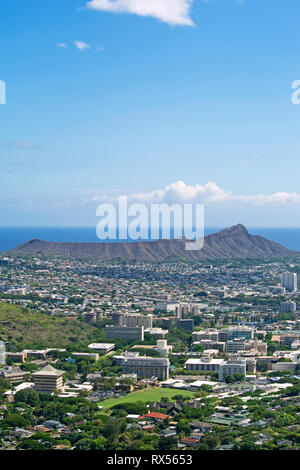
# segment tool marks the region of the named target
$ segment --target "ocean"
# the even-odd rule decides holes
[[[12,249],[21,244],[32,239],[40,239],[48,241],[65,242],[100,242],[96,235],[96,231],[95,227],[56,227],[16,227],[5,227],[0,229],[0,251],[6,251]],[[268,239],[276,242],[292,250],[300,251],[300,228],[249,228],[249,233],[256,235],[260,235]],[[220,231],[223,228],[209,227],[204,230],[206,235]]]

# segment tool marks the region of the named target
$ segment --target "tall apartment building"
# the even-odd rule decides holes
[[[6,352],[5,343],[1,341],[0,342],[0,366],[2,366],[6,364]]]
[[[147,378],[156,377],[160,380],[165,380],[169,378],[169,370],[170,364],[169,359],[165,358],[158,358],[143,356],[139,356],[139,353],[127,353],[123,358],[122,363],[123,373],[128,374],[135,373],[138,377],[143,378]]]
[[[139,327],[143,326],[145,329],[150,328],[152,328],[153,324],[153,315],[149,314],[148,315],[136,314],[124,314],[122,318],[122,326],[131,327],[135,327],[139,326]]]
[[[106,325],[105,330],[106,341],[113,339],[121,339],[129,341],[135,339],[142,341],[144,341],[144,327],[142,326],[138,327],[114,326]]]
[[[124,314],[125,313],[119,312],[113,312],[112,315],[112,321],[118,324],[118,325],[122,325]]]
[[[281,277],[281,286],[285,288],[290,291],[296,291],[297,289],[297,274],[295,273],[285,272],[287,273],[283,273]]]
[[[175,318],[171,317],[169,318],[163,318],[162,321],[162,328],[168,330],[170,330],[174,328],[175,326]]]
[[[199,305],[195,304],[185,304],[181,303],[177,305],[175,310],[177,319],[181,319],[189,313],[191,313],[194,315],[198,315],[199,313]]]
[[[280,304],[280,312],[283,313],[292,313],[296,312],[297,307],[296,306],[296,302],[290,301],[286,302],[284,302]]]
[[[90,324],[95,323],[97,320],[97,314],[94,312],[90,312],[92,313],[87,313],[84,315],[85,323]]]
[[[41,393],[51,393],[62,390],[63,386],[63,377],[64,371],[57,370],[50,365],[48,365],[39,371],[33,373],[32,376],[34,382],[34,386],[35,390]]]
[[[219,371],[219,379],[220,381],[224,381],[227,375],[228,376],[232,376],[237,373],[242,373],[245,377],[246,373],[246,360],[244,359],[235,359],[231,358],[227,362],[223,362],[220,366]]]

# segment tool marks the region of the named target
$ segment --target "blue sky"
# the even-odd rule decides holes
[[[299,226],[300,204],[299,176],[300,172],[300,107],[291,103],[292,82],[300,78],[299,0],[153,0],[149,8],[149,0],[94,0],[87,6],[87,0],[11,0],[0,4],[0,77],[7,85],[7,104],[0,106],[0,206],[2,226],[96,225],[96,204],[120,194],[131,194],[149,201],[149,194],[163,202],[181,202],[196,201],[206,203],[206,225],[224,226],[241,222],[248,226]]]

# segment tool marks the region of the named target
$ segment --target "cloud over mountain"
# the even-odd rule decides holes
[[[178,181],[159,189],[149,192],[141,192],[128,194],[128,198],[130,202],[136,202],[148,204],[155,203],[179,204],[190,203],[202,203],[206,205],[213,206],[233,204],[256,207],[260,206],[277,207],[281,207],[289,205],[300,205],[300,193],[290,193],[283,191],[270,194],[262,194],[264,193],[245,195],[236,194],[220,187],[215,182],[209,182],[203,185],[199,184],[189,185],[182,181]],[[104,193],[95,193],[87,198],[85,202],[115,202],[118,196],[109,195]]]

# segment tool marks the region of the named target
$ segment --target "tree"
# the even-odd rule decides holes
[[[75,444],[75,449],[78,450],[92,450],[93,448],[93,441],[92,439],[84,438],[80,440]]]
[[[25,403],[33,407],[37,406],[39,402],[39,395],[37,391],[31,388],[26,388],[28,389],[21,390],[15,394],[15,403],[20,402]]]
[[[93,449],[98,450],[104,450],[107,442],[107,439],[105,437],[101,436],[99,437],[93,441]]]
[[[31,423],[21,415],[17,414],[11,414],[7,416],[2,420],[1,425],[2,428],[13,427],[25,427],[29,425]]]
[[[218,437],[213,435],[207,435],[202,439],[202,443],[206,445],[210,451],[214,449],[220,445],[220,441]]]
[[[45,450],[47,449],[47,447],[41,443],[35,440],[31,439],[24,439],[20,444],[19,448],[26,450],[32,450],[36,451]]]
[[[172,447],[177,445],[177,439],[176,439],[173,437],[162,437],[159,439],[158,446],[159,450],[170,450]]]
[[[37,364],[28,362],[21,365],[20,368],[24,371],[30,372],[31,373],[36,371],[40,369],[39,368]]]

